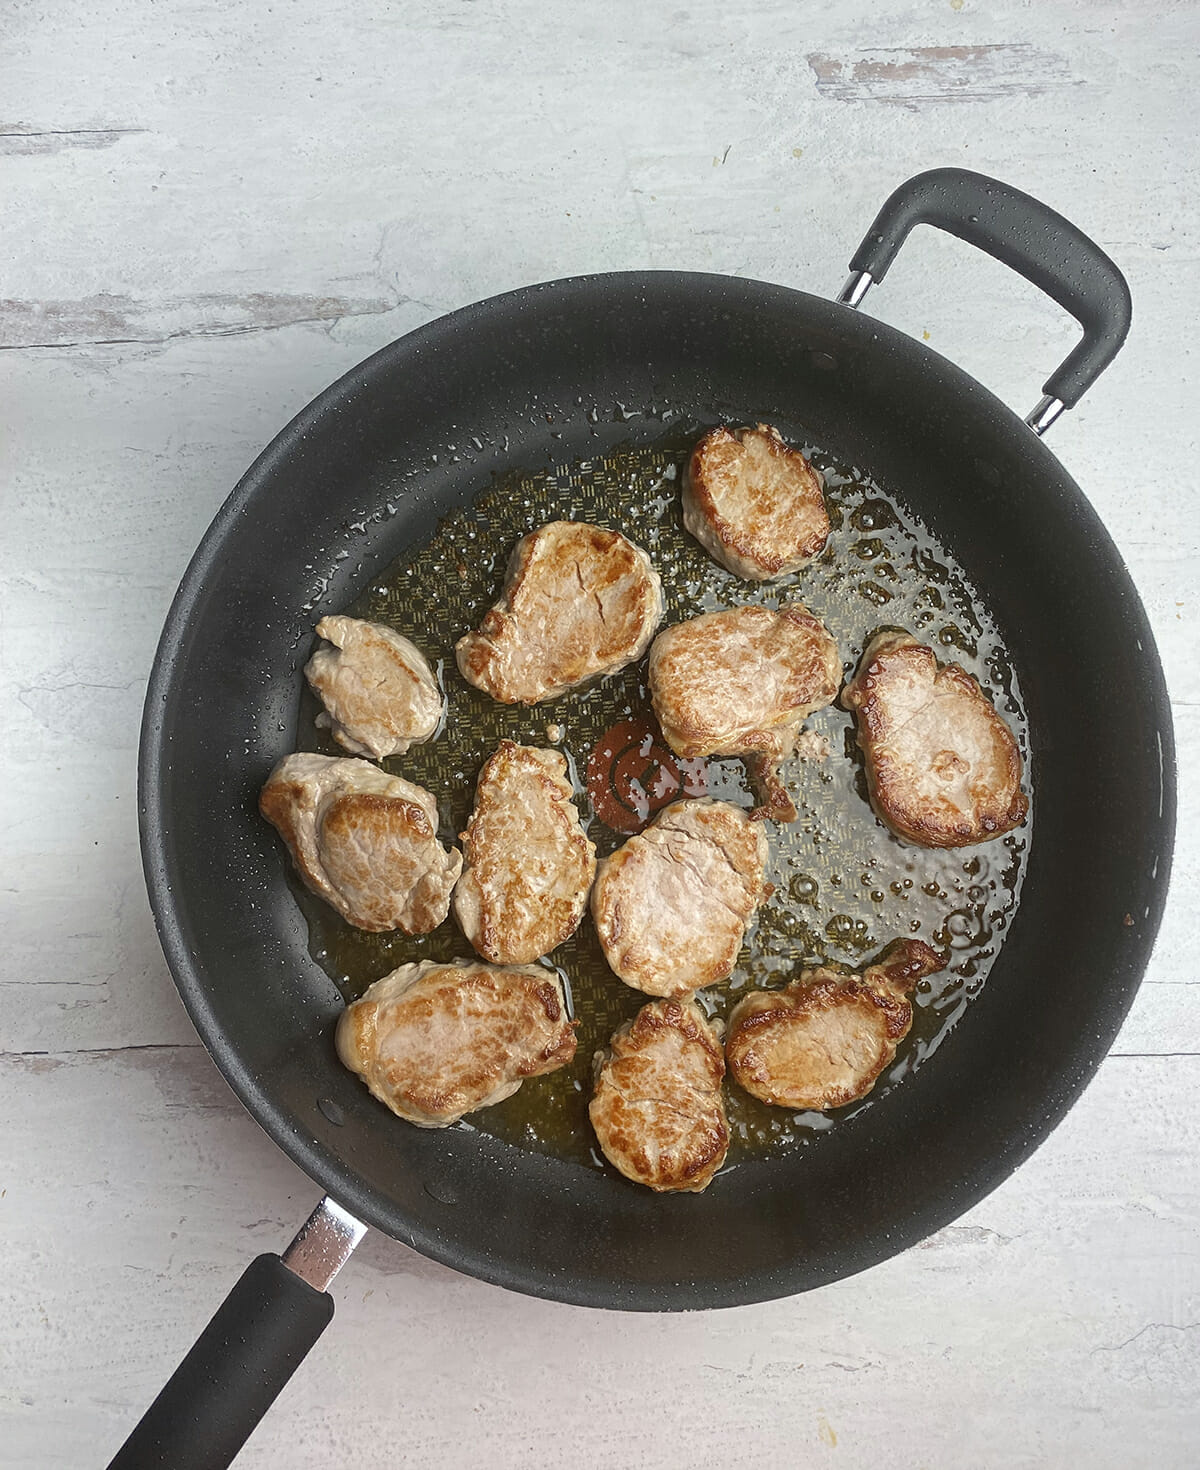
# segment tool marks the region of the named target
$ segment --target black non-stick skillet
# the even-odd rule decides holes
[[[866,1268],[947,1224],[1008,1175],[1060,1121],[1110,1047],[1146,966],[1166,892],[1175,814],[1173,739],[1161,668],[1140,600],[1103,525],[1040,437],[1061,410],[1073,406],[1119,350],[1131,320],[1128,288],[1111,260],[1072,225],[1025,194],[976,174],[942,169],[913,178],[890,197],[858,251],[839,302],[745,279],[672,272],[618,273],[537,285],[454,312],[385,348],[324,392],[261,454],[207,531],[174,599],[150,680],[141,749],[140,798],[145,872],[164,950],[188,1011],[222,1072],[260,1124],[329,1196],[286,1256],[257,1259],[113,1464],[224,1466],[330,1319],[328,1282],[369,1225],[452,1267],[513,1289],[588,1306],[664,1310],[745,1304],[801,1291]],[[253,798],[272,764],[296,745],[299,672],[317,617],[347,605],[377,571],[506,471],[568,461],[662,433],[659,419],[635,411],[666,402],[697,422],[801,422],[809,440],[866,469],[955,553],[996,620],[1018,673],[1028,713],[1036,820],[1021,903],[985,988],[932,1061],[870,1109],[842,1121],[814,1149],[743,1164],[702,1195],[664,1199],[566,1161],[519,1150],[478,1132],[400,1128],[337,1062],[330,1039],[341,996],[307,953],[305,926]],[[1076,316],[1084,333],[1026,422],[937,353],[855,310],[918,223],[949,230],[1012,266]]]

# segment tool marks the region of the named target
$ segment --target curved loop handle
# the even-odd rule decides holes
[[[1131,321],[1131,299],[1125,278],[1105,252],[1070,222],[1041,202],[1006,184],[967,170],[947,168],[921,173],[900,186],[885,203],[851,262],[852,277],[840,299],[857,306],[871,283],[881,281],[913,226],[928,223],[971,243],[1021,274],[1074,316],[1083,328],[1083,339],[1043,385],[1046,397],[1027,421],[1040,433],[1064,407],[1072,408],[1112,360],[1125,340]]]

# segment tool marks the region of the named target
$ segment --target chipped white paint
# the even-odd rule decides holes
[[[179,338],[225,335],[304,325],[332,325],[346,318],[391,312],[398,304],[396,296],[359,298],[256,292],[244,294],[199,294],[176,299],[141,301],[122,295],[100,293],[78,300],[6,301],[2,304],[4,348],[160,345]]]
[[[1025,43],[871,49],[858,54],[812,53],[808,59],[820,94],[841,102],[886,103],[914,107],[945,103],[972,103],[1020,95],[1037,96],[1052,88],[1079,85],[1066,58]]]
[[[797,1300],[700,1317],[620,1318],[523,1300],[464,1279],[371,1236],[338,1282],[336,1322],[243,1455],[244,1466],[415,1465],[761,1466],[1192,1466],[1200,1438],[1200,930],[1200,625],[1194,300],[1200,290],[1200,180],[1192,148],[1200,29],[1196,4],[840,3],[568,7],[517,0],[374,6],[63,3],[0,17],[3,206],[0,693],[6,715],[0,1031],[0,1250],[0,1464],[55,1469],[102,1463],[252,1252],[284,1246],[317,1194],[232,1102],[175,1001],[153,934],[137,864],[133,769],[139,705],[160,622],[195,540],[252,455],[313,393],[371,350],[443,310],[524,282],[590,270],[659,266],[739,272],[831,293],[882,196],[917,168],[957,162],[1013,180],[1093,231],[1129,274],[1137,316],[1128,346],[1094,394],[1052,429],[1049,441],[1098,506],[1143,591],[1169,674],[1182,759],[1180,840],[1172,900],[1151,971],[1113,1054],[1070,1117],[1029,1164],[956,1226],[868,1274]],[[1024,411],[1075,335],[1060,313],[997,266],[926,230],[913,237],[868,310],[927,338]]]

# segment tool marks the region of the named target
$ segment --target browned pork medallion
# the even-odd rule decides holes
[[[406,752],[412,744],[427,741],[437,730],[445,705],[427,660],[409,640],[385,625],[343,616],[322,617],[315,630],[325,643],[315,651],[304,669],[307,680],[325,707],[316,724],[330,728],[336,742],[354,754],[379,759]]]
[[[740,577],[751,580],[773,579],[801,568],[823,549],[831,528],[823,496],[822,476],[799,451],[789,448],[776,429],[760,423],[757,428],[733,430],[723,426],[709,432],[695,446],[685,470],[682,492],[684,526],[719,562]]]
[[[664,630],[654,641],[649,660],[649,681],[653,707],[667,742],[677,754],[687,757],[718,755],[745,757],[762,806],[761,813],[782,821],[794,820],[797,812],[778,774],[778,764],[792,754],[804,719],[834,701],[843,673],[836,643],[819,619],[800,603],[794,603],[775,610],[751,605],[705,614]]]
[[[763,879],[768,849],[761,824],[733,804],[709,799],[677,801],[663,810],[645,830],[600,862],[591,900],[592,914],[608,966],[627,984],[655,996],[680,996],[724,979],[733,971],[749,920],[770,889]]]
[[[595,849],[583,830],[567,778],[567,760],[556,751],[522,746],[506,739],[483,766],[478,779],[474,811],[463,834],[464,869],[454,893],[453,908],[461,929],[479,954],[495,963],[524,964],[548,953],[574,933],[583,915],[596,869]]]
[[[665,1000],[648,1003],[613,1035],[610,1050],[597,1056],[597,1077],[588,1113],[602,1150],[608,1160],[625,1176],[656,1191],[702,1192],[723,1163],[730,1139],[721,1089],[725,1068],[719,1037],[694,1002]]]
[[[456,645],[457,664],[464,678],[502,703],[530,705],[556,696],[596,676],[615,672],[642,656],[663,616],[661,583],[646,553],[618,532],[581,522],[555,521],[520,539],[511,557],[502,599],[486,614],[479,629],[464,636]]]
[[[336,1033],[337,1053],[345,1066],[360,1076],[373,1095],[399,1116],[422,1127],[445,1127],[474,1110],[496,1104],[515,1093],[526,1078],[553,1072],[573,1059],[576,1042],[559,977],[540,967],[496,967],[467,961],[448,964],[426,962],[402,966],[376,982],[341,1014]]]
[[[420,786],[389,775],[365,760],[295,753],[282,760],[271,773],[258,799],[262,815],[278,829],[306,886],[336,909],[351,924],[369,931],[399,930],[410,935],[429,933],[445,919],[463,858],[457,849],[446,849],[438,842],[436,798]]]
[[[894,941],[866,971],[848,975],[826,967],[801,971],[799,978],[780,991],[752,992],[737,1003],[729,1017],[726,1056],[731,1074],[745,1090],[767,1103],[790,1108],[823,1110],[845,1105],[867,1094],[891,1059],[912,1025],[911,995],[920,978],[944,969],[945,959],[920,940],[905,939]]]
[[[926,847],[955,848],[998,837],[1023,823],[1029,803],[1021,788],[1022,762],[1017,743],[1008,726],[973,677],[956,664],[938,665],[934,651],[904,632],[884,632],[869,642],[855,675],[843,691],[843,704],[855,713],[872,805],[880,819],[900,837]]]

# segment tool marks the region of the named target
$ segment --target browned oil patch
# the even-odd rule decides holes
[[[508,481],[445,519],[429,542],[381,573],[348,612],[390,624],[414,640],[436,666],[449,703],[445,728],[435,740],[383,763],[388,770],[424,785],[437,795],[444,842],[463,830],[472,803],[476,773],[502,738],[545,746],[547,726],[560,725],[581,812],[602,856],[624,839],[597,819],[583,785],[588,754],[610,725],[649,713],[644,663],[533,709],[501,706],[460,679],[452,648],[498,596],[508,555],[519,536],[556,517],[584,519],[620,530],[647,550],[662,578],[669,623],[722,607],[802,598],[830,627],[849,672],[869,637],[882,626],[905,627],[975,674],[1011,723],[1026,756],[1027,732],[1016,681],[1000,639],[960,569],[915,520],[863,474],[814,448],[810,455],[825,474],[832,530],[828,545],[813,566],[773,584],[748,584],[716,565],[683,529],[677,490],[686,445],[624,451]],[[948,970],[920,983],[912,1032],[872,1095],[876,1098],[933,1052],[983,984],[1018,902],[1030,828],[977,848],[942,853],[903,845],[882,827],[869,808],[849,714],[832,706],[808,722],[831,748],[826,761],[792,761],[783,769],[800,817],[788,827],[768,825],[772,895],[759,912],[731,979],[699,996],[706,1011],[723,1017],[740,991],[783,984],[803,965],[827,961],[858,967],[895,937],[918,935],[952,954]],[[467,1124],[524,1147],[602,1166],[586,1114],[593,1055],[647,998],[616,979],[605,963],[589,918],[575,935],[544,961],[567,981],[578,1025],[578,1054],[571,1068],[529,1082],[503,1104],[474,1114]],[[355,930],[297,885],[295,890],[309,920],[311,952],[350,999],[400,963],[474,956],[452,921],[420,939]],[[731,1162],[794,1147],[835,1126],[839,1115],[797,1114],[760,1104],[730,1084]],[[740,762],[712,760],[707,771],[709,793],[748,807],[754,804]],[[304,749],[340,753],[312,723],[318,707],[306,690],[302,700],[299,744]]]

